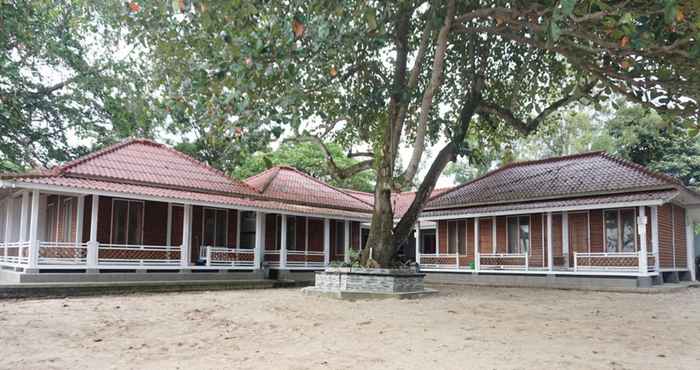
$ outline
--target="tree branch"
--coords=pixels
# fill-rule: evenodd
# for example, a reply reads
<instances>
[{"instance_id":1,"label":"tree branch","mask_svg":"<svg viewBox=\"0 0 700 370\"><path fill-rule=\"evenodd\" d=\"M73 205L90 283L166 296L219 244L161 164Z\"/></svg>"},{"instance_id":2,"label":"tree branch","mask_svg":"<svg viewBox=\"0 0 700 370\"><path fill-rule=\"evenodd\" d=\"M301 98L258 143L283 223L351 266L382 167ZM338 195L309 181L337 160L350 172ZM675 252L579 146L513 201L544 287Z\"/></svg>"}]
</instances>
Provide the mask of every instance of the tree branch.
<instances>
[{"instance_id":1,"label":"tree branch","mask_svg":"<svg viewBox=\"0 0 700 370\"><path fill-rule=\"evenodd\" d=\"M425 147L425 139L430 113L433 103L433 99L441 84L449 35L456 9L455 0L451 0L448 4L444 24L438 36L431 77L429 84L423 95L421 103L421 110L416 130L413 153L405 171L401 177L402 183L410 183L414 178L421 160Z\"/></svg>"},{"instance_id":2,"label":"tree branch","mask_svg":"<svg viewBox=\"0 0 700 370\"><path fill-rule=\"evenodd\" d=\"M398 249L407 239L417 220L419 214L423 209L433 191L438 178L444 169L448 162L457 160L457 156L465 152L465 138L469 128L473 115L477 112L482 100L481 92L484 84L484 78L477 75L468 94L466 94L458 120L458 125L449 143L440 151L431 165L426 176L416 192L416 196L410 206L401 219L394 228L394 250Z\"/></svg>"},{"instance_id":3,"label":"tree branch","mask_svg":"<svg viewBox=\"0 0 700 370\"><path fill-rule=\"evenodd\" d=\"M408 94L416 88L423 61L432 32L432 22L428 19L422 33L414 64L410 73L409 79L406 88ZM397 118L397 122L394 123L394 129L392 147L392 155L395 156L398 150L404 123L410 101L410 99L407 99L401 104ZM425 13L428 14L432 13L432 9Z\"/></svg>"},{"instance_id":4,"label":"tree branch","mask_svg":"<svg viewBox=\"0 0 700 370\"><path fill-rule=\"evenodd\" d=\"M588 84L579 91L575 91L570 94L559 99L544 109L535 117L527 121L523 121L517 118L511 110L490 102L483 101L479 108L479 112L494 115L500 118L525 135L527 135L536 129L539 125L546 117L560 108L580 98L582 94L587 93L594 87L598 80L595 80Z\"/></svg>"},{"instance_id":5,"label":"tree branch","mask_svg":"<svg viewBox=\"0 0 700 370\"><path fill-rule=\"evenodd\" d=\"M327 166L333 177L340 179L346 179L353 176L358 173L372 168L374 161L373 159L358 162L350 166L343 168L338 167L330 151L323 141L317 136L310 135L307 139L316 143L323 151Z\"/></svg>"}]
</instances>

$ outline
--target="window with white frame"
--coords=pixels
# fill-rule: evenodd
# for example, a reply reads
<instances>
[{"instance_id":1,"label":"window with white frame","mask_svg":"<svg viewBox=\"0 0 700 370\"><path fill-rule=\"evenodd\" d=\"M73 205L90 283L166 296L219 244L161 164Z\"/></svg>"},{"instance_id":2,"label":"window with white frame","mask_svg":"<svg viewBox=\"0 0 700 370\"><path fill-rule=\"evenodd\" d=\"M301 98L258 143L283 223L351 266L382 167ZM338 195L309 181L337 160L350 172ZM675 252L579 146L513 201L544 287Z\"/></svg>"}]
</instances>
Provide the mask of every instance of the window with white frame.
<instances>
[{"instance_id":1,"label":"window with white frame","mask_svg":"<svg viewBox=\"0 0 700 370\"><path fill-rule=\"evenodd\" d=\"M144 203L141 201L118 199L114 199L112 206L112 218L111 243L116 244L139 245L143 244Z\"/></svg>"},{"instance_id":2,"label":"window with white frame","mask_svg":"<svg viewBox=\"0 0 700 370\"><path fill-rule=\"evenodd\" d=\"M529 253L530 249L530 217L528 216L507 217L507 253Z\"/></svg>"},{"instance_id":3,"label":"window with white frame","mask_svg":"<svg viewBox=\"0 0 700 370\"><path fill-rule=\"evenodd\" d=\"M620 209L616 210L609 210L605 211L605 230L606 250L608 253L621 252L635 252L637 240L636 233L636 214L634 209Z\"/></svg>"}]
</instances>

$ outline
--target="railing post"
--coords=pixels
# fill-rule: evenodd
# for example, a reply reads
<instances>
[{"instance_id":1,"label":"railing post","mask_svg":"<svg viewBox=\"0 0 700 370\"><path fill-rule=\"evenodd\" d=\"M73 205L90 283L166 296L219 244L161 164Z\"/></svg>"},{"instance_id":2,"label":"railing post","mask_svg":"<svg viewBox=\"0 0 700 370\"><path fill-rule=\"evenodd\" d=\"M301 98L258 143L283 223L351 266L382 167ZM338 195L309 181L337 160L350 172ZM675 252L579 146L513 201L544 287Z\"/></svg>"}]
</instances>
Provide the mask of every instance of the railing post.
<instances>
[{"instance_id":1,"label":"railing post","mask_svg":"<svg viewBox=\"0 0 700 370\"><path fill-rule=\"evenodd\" d=\"M525 271L529 271L529 253L527 250L525 253Z\"/></svg>"},{"instance_id":2,"label":"railing post","mask_svg":"<svg viewBox=\"0 0 700 370\"><path fill-rule=\"evenodd\" d=\"M29 245L28 262L29 268L37 268L38 266L39 249L38 232L39 211L40 195L39 190L33 190L32 194L31 205L29 236Z\"/></svg>"},{"instance_id":3,"label":"railing post","mask_svg":"<svg viewBox=\"0 0 700 370\"><path fill-rule=\"evenodd\" d=\"M86 261L87 267L89 269L96 269L98 265L99 259L99 250L98 252L99 245L97 238L98 217L99 211L99 195L92 195L91 204L91 215L90 230L90 236L89 240L87 244Z\"/></svg>"},{"instance_id":4,"label":"railing post","mask_svg":"<svg viewBox=\"0 0 700 370\"><path fill-rule=\"evenodd\" d=\"M577 257L578 252L574 252L574 272L577 272L578 268L578 255Z\"/></svg>"},{"instance_id":5,"label":"railing post","mask_svg":"<svg viewBox=\"0 0 700 370\"><path fill-rule=\"evenodd\" d=\"M637 225L638 225L639 243L640 250L639 251L638 261L638 266L640 275L647 276L648 274L648 264L647 247L646 230L647 218L645 214L645 207L640 205L639 210L639 215Z\"/></svg>"},{"instance_id":6,"label":"railing post","mask_svg":"<svg viewBox=\"0 0 700 370\"><path fill-rule=\"evenodd\" d=\"M207 266L211 266L211 251L210 247L207 246L206 249L206 264Z\"/></svg>"}]
</instances>

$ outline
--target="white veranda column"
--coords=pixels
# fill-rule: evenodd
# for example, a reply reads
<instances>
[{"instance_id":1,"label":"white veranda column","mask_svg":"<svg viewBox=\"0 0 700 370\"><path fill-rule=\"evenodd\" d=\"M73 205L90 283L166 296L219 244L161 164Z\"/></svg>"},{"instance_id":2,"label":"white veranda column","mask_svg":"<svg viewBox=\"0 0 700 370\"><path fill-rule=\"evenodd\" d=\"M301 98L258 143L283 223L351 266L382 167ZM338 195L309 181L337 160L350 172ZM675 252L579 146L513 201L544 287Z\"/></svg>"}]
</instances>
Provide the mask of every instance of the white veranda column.
<instances>
[{"instance_id":1,"label":"white veranda column","mask_svg":"<svg viewBox=\"0 0 700 370\"><path fill-rule=\"evenodd\" d=\"M694 249L694 224L688 214L686 209L686 234L687 262L687 266L690 272L691 276L691 281L696 281L696 273L694 263L695 258Z\"/></svg>"},{"instance_id":2,"label":"white veranda column","mask_svg":"<svg viewBox=\"0 0 700 370\"><path fill-rule=\"evenodd\" d=\"M31 203L30 223L29 234L29 251L28 255L30 268L36 268L38 265L39 250L38 231L39 216L40 194L38 190L33 190L32 194Z\"/></svg>"},{"instance_id":3,"label":"white veranda column","mask_svg":"<svg viewBox=\"0 0 700 370\"><path fill-rule=\"evenodd\" d=\"M87 255L86 253L87 267L90 268L96 268L98 264L98 252L99 244L97 240L98 215L99 213L99 195L92 195L91 206L91 213L90 232L90 236L89 240L87 244Z\"/></svg>"},{"instance_id":4,"label":"white veranda column","mask_svg":"<svg viewBox=\"0 0 700 370\"><path fill-rule=\"evenodd\" d=\"M479 217L475 217L477 218L474 218L474 251L475 265L474 263L475 272L478 272L480 267L479 254L479 224L480 220Z\"/></svg>"},{"instance_id":5,"label":"white veranda column","mask_svg":"<svg viewBox=\"0 0 700 370\"><path fill-rule=\"evenodd\" d=\"M14 228L14 202L15 204L14 198L10 197L5 201L5 223L4 240L5 246L3 254L4 261L7 261L8 253L7 244L11 242L12 229Z\"/></svg>"},{"instance_id":6,"label":"white veranda column","mask_svg":"<svg viewBox=\"0 0 700 370\"><path fill-rule=\"evenodd\" d=\"M569 254L569 229L568 216L568 212L564 211L562 214L562 253L566 258ZM565 259L568 264L568 258Z\"/></svg>"},{"instance_id":7,"label":"white veranda column","mask_svg":"<svg viewBox=\"0 0 700 370\"><path fill-rule=\"evenodd\" d=\"M324 265L327 266L330 264L330 220L328 219L324 219L324 240L323 244L324 252Z\"/></svg>"},{"instance_id":8,"label":"white veranda column","mask_svg":"<svg viewBox=\"0 0 700 370\"><path fill-rule=\"evenodd\" d=\"M554 264L553 247L553 239L552 237L553 233L552 228L553 224L552 219L552 212L548 212L547 215L547 264L549 272L553 271Z\"/></svg>"},{"instance_id":9,"label":"white veranda column","mask_svg":"<svg viewBox=\"0 0 700 370\"><path fill-rule=\"evenodd\" d=\"M497 219L494 215L494 217L492 217L492 253L496 254L497 250Z\"/></svg>"},{"instance_id":10,"label":"white veranda column","mask_svg":"<svg viewBox=\"0 0 700 370\"><path fill-rule=\"evenodd\" d=\"M638 225L639 245L639 264L638 262L640 276L641 275L647 276L648 274L647 245L646 230L647 219L644 206L640 206L638 209L639 215L637 225Z\"/></svg>"},{"instance_id":11,"label":"white veranda column","mask_svg":"<svg viewBox=\"0 0 700 370\"><path fill-rule=\"evenodd\" d=\"M191 240L192 216L192 205L186 203L183 207L183 217L182 240L182 244L180 252L180 267L188 267L190 264Z\"/></svg>"},{"instance_id":12,"label":"white veranda column","mask_svg":"<svg viewBox=\"0 0 700 370\"><path fill-rule=\"evenodd\" d=\"M281 242L280 240L279 263L281 269L286 268L287 264L287 254L288 248L287 243L288 221L288 215L281 215L281 227L280 234Z\"/></svg>"},{"instance_id":13,"label":"white veranda column","mask_svg":"<svg viewBox=\"0 0 700 370\"><path fill-rule=\"evenodd\" d=\"M651 206L651 230L652 252L655 257L655 271L659 271L660 266L659 253L659 240L658 217L658 206Z\"/></svg>"},{"instance_id":14,"label":"white veranda column","mask_svg":"<svg viewBox=\"0 0 700 370\"><path fill-rule=\"evenodd\" d=\"M84 211L85 202L84 204L85 196L80 194L77 198L76 220L75 241L76 245L82 244L83 236Z\"/></svg>"},{"instance_id":15,"label":"white veranda column","mask_svg":"<svg viewBox=\"0 0 700 370\"><path fill-rule=\"evenodd\" d=\"M21 204L20 227L18 241L23 242L28 241L28 233L27 235L28 228L30 200L30 193L27 191L22 192Z\"/></svg>"},{"instance_id":16,"label":"white veranda column","mask_svg":"<svg viewBox=\"0 0 700 370\"><path fill-rule=\"evenodd\" d=\"M415 228L415 262L419 264L420 264L421 246L420 221L418 221Z\"/></svg>"},{"instance_id":17,"label":"white veranda column","mask_svg":"<svg viewBox=\"0 0 700 370\"><path fill-rule=\"evenodd\" d=\"M166 244L169 248L170 247L172 243L172 218L173 212L172 203L168 203L167 215L166 236Z\"/></svg>"},{"instance_id":18,"label":"white veranda column","mask_svg":"<svg viewBox=\"0 0 700 370\"><path fill-rule=\"evenodd\" d=\"M344 262L349 263L350 261L350 228L350 221L346 220L344 223Z\"/></svg>"},{"instance_id":19,"label":"white veranda column","mask_svg":"<svg viewBox=\"0 0 700 370\"><path fill-rule=\"evenodd\" d=\"M257 211L256 214L256 233L254 259L254 267L259 270L262 266L262 262L264 257L265 243L265 227L266 229L265 220L265 213Z\"/></svg>"}]
</instances>

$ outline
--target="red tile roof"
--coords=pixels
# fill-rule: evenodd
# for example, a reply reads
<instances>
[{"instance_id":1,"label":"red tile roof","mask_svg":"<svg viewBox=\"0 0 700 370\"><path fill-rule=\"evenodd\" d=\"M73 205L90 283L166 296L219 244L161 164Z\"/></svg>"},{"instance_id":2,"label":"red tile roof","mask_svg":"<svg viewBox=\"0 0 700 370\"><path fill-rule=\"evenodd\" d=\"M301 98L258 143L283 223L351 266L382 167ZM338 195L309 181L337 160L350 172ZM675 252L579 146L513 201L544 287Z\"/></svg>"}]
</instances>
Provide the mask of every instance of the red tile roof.
<instances>
[{"instance_id":1,"label":"red tile roof","mask_svg":"<svg viewBox=\"0 0 700 370\"><path fill-rule=\"evenodd\" d=\"M424 218L439 218L449 216L465 217L467 215L484 215L506 212L521 212L526 213L533 210L539 209L580 207L593 208L598 205L602 207L608 204L615 203L624 203L659 200L665 202L674 198L680 191L671 189L669 190L647 191L631 193L595 196L549 200L517 203L508 203L444 209L424 211L420 216Z\"/></svg>"},{"instance_id":2,"label":"red tile roof","mask_svg":"<svg viewBox=\"0 0 700 370\"><path fill-rule=\"evenodd\" d=\"M322 216L367 219L371 210L370 206L317 180L304 175L305 183L291 177L287 186L291 189L303 190L306 185L306 196L295 202L292 194L285 194L280 189L285 185L273 182L267 192L275 196L269 196L244 182L232 179L223 173L172 148L146 139L128 139L49 170L33 171L22 174L6 174L1 177L16 182L101 191L121 194L210 203ZM325 195L336 192L335 198Z\"/></svg>"},{"instance_id":3,"label":"red tile roof","mask_svg":"<svg viewBox=\"0 0 700 370\"><path fill-rule=\"evenodd\" d=\"M400 193L395 193L392 198L394 214L395 217L399 217L403 216L410 206L415 198L416 192L404 192ZM431 194L431 198L439 195L445 192L450 190L450 188L439 188L433 190Z\"/></svg>"},{"instance_id":4,"label":"red tile roof","mask_svg":"<svg viewBox=\"0 0 700 370\"><path fill-rule=\"evenodd\" d=\"M255 196L257 192L252 188L244 183L230 178L223 173L174 149L147 139L129 139L97 151L46 171L16 175L12 177L40 177L44 176L95 179L125 183L146 185L199 191L237 194L247 196Z\"/></svg>"},{"instance_id":5,"label":"red tile roof","mask_svg":"<svg viewBox=\"0 0 700 370\"><path fill-rule=\"evenodd\" d=\"M613 157L603 152L592 152L568 156L531 161L511 163L455 188L430 200L425 210L448 208L462 208L485 204L508 203L566 197L567 198L585 196L604 193L616 193L665 188L676 188L681 186L678 181L668 176L653 172L643 167L628 161Z\"/></svg>"},{"instance_id":6,"label":"red tile roof","mask_svg":"<svg viewBox=\"0 0 700 370\"><path fill-rule=\"evenodd\" d=\"M265 197L283 200L299 204L328 207L363 212L372 212L372 206L360 198L325 183L292 167L284 166L277 166L244 180L248 185L256 189Z\"/></svg>"}]
</instances>

